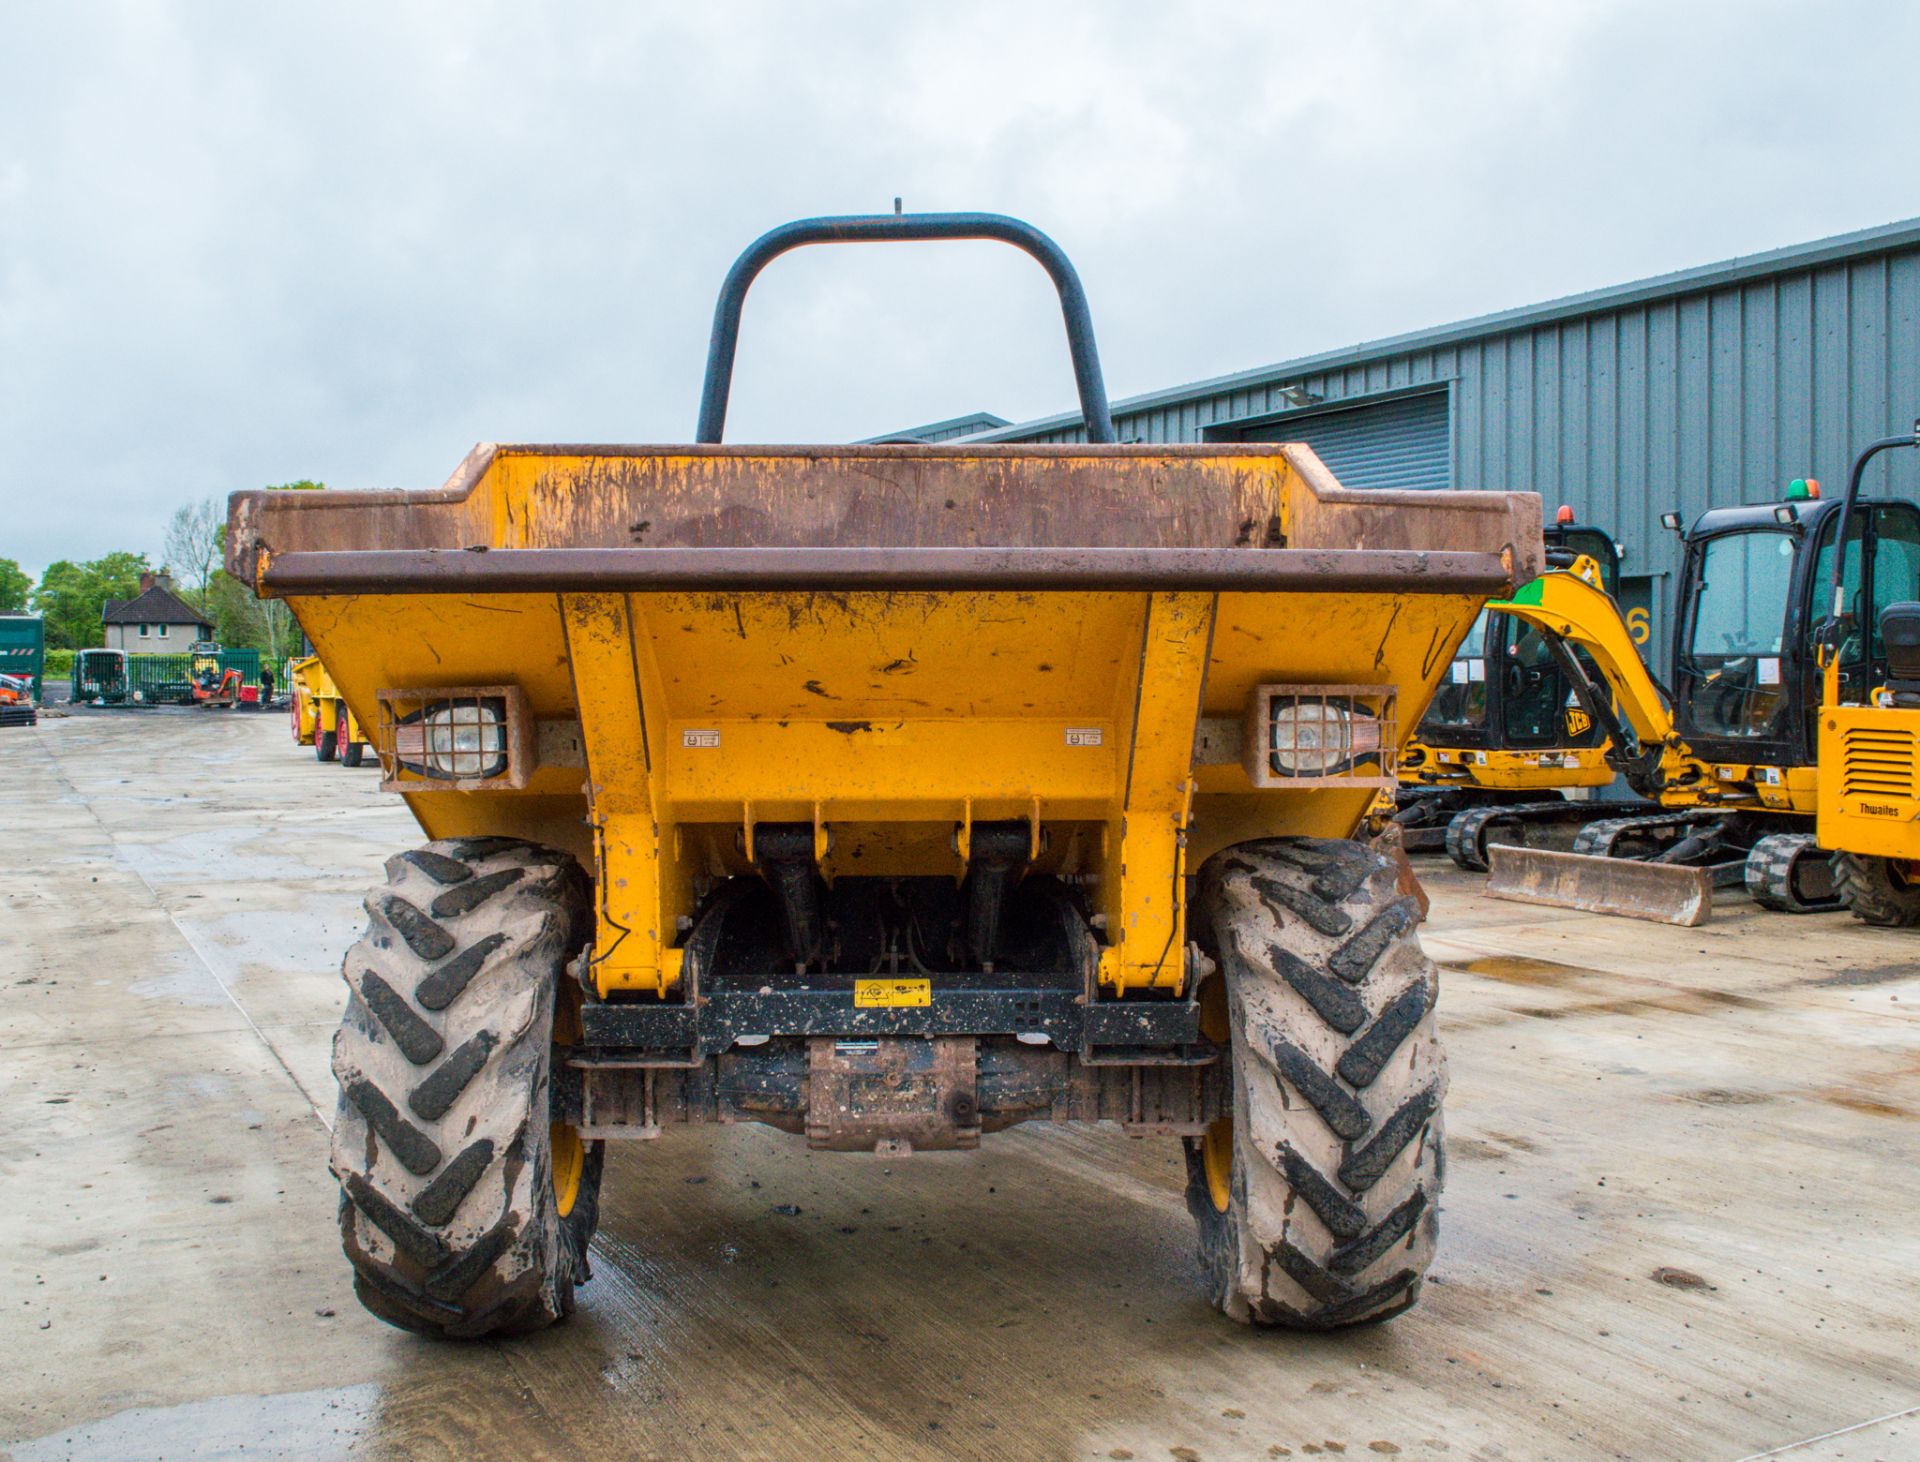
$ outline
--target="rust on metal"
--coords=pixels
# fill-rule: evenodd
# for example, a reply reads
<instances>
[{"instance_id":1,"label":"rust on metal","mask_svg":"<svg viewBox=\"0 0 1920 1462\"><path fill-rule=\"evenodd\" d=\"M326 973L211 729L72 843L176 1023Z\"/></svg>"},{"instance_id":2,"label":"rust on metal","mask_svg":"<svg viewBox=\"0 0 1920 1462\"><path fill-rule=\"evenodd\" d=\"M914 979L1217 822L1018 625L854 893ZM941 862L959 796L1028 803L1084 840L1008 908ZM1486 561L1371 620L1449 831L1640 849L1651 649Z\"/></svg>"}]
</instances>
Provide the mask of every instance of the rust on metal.
<instances>
[{"instance_id":1,"label":"rust on metal","mask_svg":"<svg viewBox=\"0 0 1920 1462\"><path fill-rule=\"evenodd\" d=\"M1548 850L1494 845L1488 849L1491 870L1485 892L1496 898L1692 927L1706 922L1711 912L1713 887L1712 870Z\"/></svg>"},{"instance_id":2,"label":"rust on metal","mask_svg":"<svg viewBox=\"0 0 1920 1462\"><path fill-rule=\"evenodd\" d=\"M972 1037L850 1039L816 1035L808 1040L807 1145L814 1150L873 1151L883 1142L892 1152L969 1149L977 1146L981 1130L976 1088L976 1040Z\"/></svg>"},{"instance_id":3,"label":"rust on metal","mask_svg":"<svg viewBox=\"0 0 1920 1462\"><path fill-rule=\"evenodd\" d=\"M709 447L477 446L441 488L427 491L242 492L232 495L226 551L229 573L278 593L280 560L313 552L456 551L630 549L1205 549L1424 552L1436 566L1470 554L1475 582L1485 573L1512 587L1539 573L1543 553L1537 497L1499 492L1358 491L1342 488L1311 450L1297 444L1035 446ZM1477 562L1506 554L1504 571Z\"/></svg>"},{"instance_id":4,"label":"rust on metal","mask_svg":"<svg viewBox=\"0 0 1920 1462\"><path fill-rule=\"evenodd\" d=\"M1390 585L1399 593L1485 594L1505 589L1509 572L1496 553L1375 550L910 547L906 548L713 548L438 550L283 553L271 559L262 587L277 594L599 592L947 590L1009 590L1013 591L1192 590L1263 592L1366 592Z\"/></svg>"},{"instance_id":5,"label":"rust on metal","mask_svg":"<svg viewBox=\"0 0 1920 1462\"><path fill-rule=\"evenodd\" d=\"M557 1089L563 1117L592 1139L649 1138L666 1126L752 1121L849 1149L866 1150L907 1133L915 1150L974 1144L980 1136L1031 1121L1062 1123L1114 1122L1138 1134L1196 1136L1231 1109L1231 1086L1217 1052L1199 1060L1152 1064L1087 1062L1070 1052L1000 1038L883 1038L865 1058L845 1047L816 1069L810 1048L816 1040L834 1046L834 1038L775 1042L784 1050L731 1052L703 1061L594 1056L573 1060ZM846 1077L860 1061L883 1082L846 1098ZM946 1047L916 1071L904 1059L908 1048ZM874 1123L884 1105L892 1108L891 1122L883 1132ZM899 1063L899 1085L886 1088L883 1077ZM962 1092L971 1102L955 1109Z\"/></svg>"}]
</instances>

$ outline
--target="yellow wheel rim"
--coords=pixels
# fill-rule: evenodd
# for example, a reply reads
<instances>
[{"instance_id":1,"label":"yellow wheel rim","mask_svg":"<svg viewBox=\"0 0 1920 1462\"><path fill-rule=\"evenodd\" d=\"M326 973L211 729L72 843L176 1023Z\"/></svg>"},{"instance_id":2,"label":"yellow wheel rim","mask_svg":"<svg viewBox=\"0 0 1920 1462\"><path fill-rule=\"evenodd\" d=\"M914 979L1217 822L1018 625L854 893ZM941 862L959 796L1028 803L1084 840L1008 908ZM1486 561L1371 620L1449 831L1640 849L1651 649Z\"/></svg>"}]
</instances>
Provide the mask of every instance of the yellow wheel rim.
<instances>
[{"instance_id":1,"label":"yellow wheel rim","mask_svg":"<svg viewBox=\"0 0 1920 1462\"><path fill-rule=\"evenodd\" d=\"M1230 1207L1233 1154L1233 1121L1229 1116L1209 1123L1201 1142L1203 1169L1212 1202L1217 1212L1226 1213Z\"/></svg>"},{"instance_id":2,"label":"yellow wheel rim","mask_svg":"<svg viewBox=\"0 0 1920 1462\"><path fill-rule=\"evenodd\" d=\"M557 1212L563 1218L571 1213L578 1199L585 1163L584 1143L576 1129L567 1123L553 1120L550 1124L550 1167ZM579 1040L582 1028L579 1013L580 996L577 988L564 980L556 1004L553 1027L554 1059L556 1066L563 1050Z\"/></svg>"},{"instance_id":3,"label":"yellow wheel rim","mask_svg":"<svg viewBox=\"0 0 1920 1462\"><path fill-rule=\"evenodd\" d=\"M570 1214L578 1198L585 1161L584 1145L576 1130L567 1123L550 1123L551 1171L557 1211L562 1218Z\"/></svg>"}]
</instances>

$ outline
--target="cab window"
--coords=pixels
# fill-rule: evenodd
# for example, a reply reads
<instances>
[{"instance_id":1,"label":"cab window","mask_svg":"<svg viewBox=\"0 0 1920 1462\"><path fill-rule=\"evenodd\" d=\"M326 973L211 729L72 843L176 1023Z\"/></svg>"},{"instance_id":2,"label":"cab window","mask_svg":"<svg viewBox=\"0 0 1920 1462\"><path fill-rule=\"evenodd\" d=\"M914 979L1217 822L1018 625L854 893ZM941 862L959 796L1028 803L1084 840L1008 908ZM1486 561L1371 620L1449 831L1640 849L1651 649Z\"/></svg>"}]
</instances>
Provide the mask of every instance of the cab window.
<instances>
[{"instance_id":1,"label":"cab window","mask_svg":"<svg viewBox=\"0 0 1920 1462\"><path fill-rule=\"evenodd\" d=\"M1693 719L1703 733L1756 739L1773 733L1782 707L1781 656L1796 555L1796 540L1790 532L1750 531L1710 538L1702 545L1699 580L1694 588L1683 664Z\"/></svg>"},{"instance_id":2,"label":"cab window","mask_svg":"<svg viewBox=\"0 0 1920 1462\"><path fill-rule=\"evenodd\" d=\"M1423 724L1452 729L1484 727L1487 720L1486 647L1489 626L1489 613L1483 609L1462 641L1423 719Z\"/></svg>"},{"instance_id":3,"label":"cab window","mask_svg":"<svg viewBox=\"0 0 1920 1462\"><path fill-rule=\"evenodd\" d=\"M1611 538L1599 529L1575 526L1559 529L1559 536L1564 546L1578 554L1593 558L1600 567L1602 586L1609 595L1617 598L1619 590L1619 552Z\"/></svg>"},{"instance_id":4,"label":"cab window","mask_svg":"<svg viewBox=\"0 0 1920 1462\"><path fill-rule=\"evenodd\" d=\"M1871 613L1869 632L1872 657L1877 660L1885 658L1878 638L1881 613L1892 604L1920 600L1920 514L1903 503L1879 508L1871 580Z\"/></svg>"}]
</instances>

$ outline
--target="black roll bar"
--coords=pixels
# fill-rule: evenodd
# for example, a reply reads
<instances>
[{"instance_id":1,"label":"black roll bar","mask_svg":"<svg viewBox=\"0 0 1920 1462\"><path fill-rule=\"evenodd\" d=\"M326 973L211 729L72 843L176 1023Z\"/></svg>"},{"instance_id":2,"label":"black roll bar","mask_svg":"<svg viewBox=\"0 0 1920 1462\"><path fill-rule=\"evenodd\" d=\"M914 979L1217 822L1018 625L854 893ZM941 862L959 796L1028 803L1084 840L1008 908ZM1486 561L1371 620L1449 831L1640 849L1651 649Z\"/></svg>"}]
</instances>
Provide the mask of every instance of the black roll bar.
<instances>
[{"instance_id":1,"label":"black roll bar","mask_svg":"<svg viewBox=\"0 0 1920 1462\"><path fill-rule=\"evenodd\" d=\"M825 243L986 239L1008 243L1032 255L1051 276L1059 295L1088 442L1114 444L1116 437L1098 357L1089 306L1080 279L1063 250L1041 230L1010 216L986 213L895 214L811 218L788 223L763 234L738 257L725 279L715 308L695 439L698 444L716 444L722 441L743 304L754 279L769 262L794 248Z\"/></svg>"}]
</instances>

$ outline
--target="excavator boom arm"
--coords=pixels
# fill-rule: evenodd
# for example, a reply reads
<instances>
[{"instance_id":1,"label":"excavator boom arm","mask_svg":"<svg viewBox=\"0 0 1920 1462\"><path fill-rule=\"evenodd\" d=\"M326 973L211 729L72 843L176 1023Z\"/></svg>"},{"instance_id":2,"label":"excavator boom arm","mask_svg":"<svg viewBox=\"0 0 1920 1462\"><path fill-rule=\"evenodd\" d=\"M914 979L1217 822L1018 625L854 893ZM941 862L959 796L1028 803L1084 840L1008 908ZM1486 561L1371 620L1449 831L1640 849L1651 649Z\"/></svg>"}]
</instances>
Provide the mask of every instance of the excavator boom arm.
<instances>
[{"instance_id":1,"label":"excavator boom arm","mask_svg":"<svg viewBox=\"0 0 1920 1462\"><path fill-rule=\"evenodd\" d=\"M1678 746L1671 713L1659 686L1643 664L1615 600L1579 572L1575 571L1552 571L1527 583L1511 599L1491 601L1488 610L1517 617L1586 652L1605 678L1622 717L1644 748Z\"/></svg>"}]
</instances>

